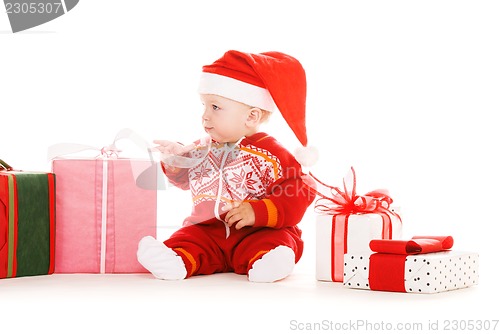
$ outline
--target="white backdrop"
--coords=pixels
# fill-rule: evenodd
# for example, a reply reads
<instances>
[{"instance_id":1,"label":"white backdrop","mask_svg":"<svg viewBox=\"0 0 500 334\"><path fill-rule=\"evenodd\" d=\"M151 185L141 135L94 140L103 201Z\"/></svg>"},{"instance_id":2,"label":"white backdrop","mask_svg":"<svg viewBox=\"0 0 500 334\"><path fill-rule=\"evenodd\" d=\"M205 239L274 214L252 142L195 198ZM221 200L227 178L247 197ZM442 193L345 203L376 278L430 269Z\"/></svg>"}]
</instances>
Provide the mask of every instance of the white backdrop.
<instances>
[{"instance_id":1,"label":"white backdrop","mask_svg":"<svg viewBox=\"0 0 500 334\"><path fill-rule=\"evenodd\" d=\"M24 32L12 35L6 14L0 13L0 157L19 170L48 170L47 146L61 142L72 142L100 146L109 144L118 130L130 127L150 141L157 138L188 141L203 135L200 124L201 106L196 91L201 66L212 62L229 49L253 52L276 50L291 54L302 62L308 77L307 125L310 142L320 150L320 161L311 171L327 183L338 186L351 165L357 171L359 193L386 187L402 210L406 238L416 234L454 235L456 249L478 251L481 256L481 276L484 284L493 283L498 274L496 244L500 221L496 212L499 205L498 114L500 110L500 5L495 1L254 1L250 2L224 1L82 0L72 11L56 20ZM179 221L189 210L189 195L173 189L163 192L161 227ZM303 223L307 249L302 265L305 270L314 270L314 213L311 209ZM293 150L299 143L277 115L264 128Z\"/></svg>"}]
</instances>

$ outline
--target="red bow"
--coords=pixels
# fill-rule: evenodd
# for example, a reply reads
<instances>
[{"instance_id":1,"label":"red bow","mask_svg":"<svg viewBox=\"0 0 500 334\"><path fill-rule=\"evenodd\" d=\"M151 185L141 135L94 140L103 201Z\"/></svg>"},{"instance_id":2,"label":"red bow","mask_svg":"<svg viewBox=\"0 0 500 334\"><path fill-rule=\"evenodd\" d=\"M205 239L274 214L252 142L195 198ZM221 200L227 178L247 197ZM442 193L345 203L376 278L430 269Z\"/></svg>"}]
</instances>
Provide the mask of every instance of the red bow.
<instances>
[{"instance_id":1,"label":"red bow","mask_svg":"<svg viewBox=\"0 0 500 334\"><path fill-rule=\"evenodd\" d=\"M370 241L370 247L375 253L370 256L369 277L369 284L371 290L406 292L405 281L405 271L407 256L414 254L421 254L438 252L448 250L453 246L453 238L450 236L416 236L409 240L382 240L375 239Z\"/></svg>"},{"instance_id":2,"label":"red bow","mask_svg":"<svg viewBox=\"0 0 500 334\"><path fill-rule=\"evenodd\" d=\"M344 192L338 187L329 186L319 180L311 174L311 176L316 182L313 192L317 194L320 198L315 202L315 210L320 213L330 214L367 213L371 213L383 211L387 211L390 205L393 201L386 189L379 189L369 192L364 195L356 195L356 175L353 167L351 167L351 174L348 174L343 180ZM318 187L324 188L319 192ZM323 193L330 193L330 196Z\"/></svg>"},{"instance_id":3,"label":"red bow","mask_svg":"<svg viewBox=\"0 0 500 334\"><path fill-rule=\"evenodd\" d=\"M454 242L452 236L415 236L409 240L392 240L374 239L370 241L370 247L373 252L388 254L402 254L406 255L415 254L422 254L443 251L451 249Z\"/></svg>"}]
</instances>

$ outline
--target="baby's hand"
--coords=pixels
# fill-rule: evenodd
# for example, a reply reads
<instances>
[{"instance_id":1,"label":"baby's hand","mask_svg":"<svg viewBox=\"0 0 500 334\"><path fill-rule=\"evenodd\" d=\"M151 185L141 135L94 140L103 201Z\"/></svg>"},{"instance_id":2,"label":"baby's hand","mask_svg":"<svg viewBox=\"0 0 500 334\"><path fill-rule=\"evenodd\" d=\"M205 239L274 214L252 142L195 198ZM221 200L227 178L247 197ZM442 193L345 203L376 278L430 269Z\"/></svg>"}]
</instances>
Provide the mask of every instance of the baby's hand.
<instances>
[{"instance_id":1,"label":"baby's hand","mask_svg":"<svg viewBox=\"0 0 500 334\"><path fill-rule=\"evenodd\" d=\"M231 202L233 203L228 203L221 209L228 212L225 217L225 221L228 225L230 227L235 224L235 228L238 230L246 226L253 226L255 222L255 213L252 206L247 202Z\"/></svg>"},{"instance_id":2,"label":"baby's hand","mask_svg":"<svg viewBox=\"0 0 500 334\"><path fill-rule=\"evenodd\" d=\"M194 143L185 146L181 144L178 143L165 140L154 140L153 142L159 145L154 148L159 151L164 155L178 155L180 156L192 150L196 147Z\"/></svg>"}]
</instances>

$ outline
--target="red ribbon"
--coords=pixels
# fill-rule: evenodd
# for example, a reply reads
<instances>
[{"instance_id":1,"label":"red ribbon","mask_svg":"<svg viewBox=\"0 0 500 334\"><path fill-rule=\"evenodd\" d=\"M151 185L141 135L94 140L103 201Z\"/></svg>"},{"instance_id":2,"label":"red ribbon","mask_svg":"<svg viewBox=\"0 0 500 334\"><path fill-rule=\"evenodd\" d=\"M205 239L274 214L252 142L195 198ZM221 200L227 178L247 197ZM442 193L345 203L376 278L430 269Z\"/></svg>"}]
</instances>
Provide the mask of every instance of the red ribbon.
<instances>
[{"instance_id":1,"label":"red ribbon","mask_svg":"<svg viewBox=\"0 0 500 334\"><path fill-rule=\"evenodd\" d=\"M392 227L390 215L395 215L400 219L397 214L389 210L389 206L393 201L386 189L379 189L369 192L364 195L356 195L356 175L353 167L351 167L351 173L344 177L343 182L343 191L338 187L330 186L320 181L314 175L309 174L314 182L310 180L305 180L311 190L320 197L315 204L315 208L316 212L324 214L332 215L331 256L331 276L333 281L342 281L343 277L343 256L347 251L348 218L352 214L359 214L376 213L381 215L383 222L382 238L392 238Z\"/></svg>"},{"instance_id":2,"label":"red ribbon","mask_svg":"<svg viewBox=\"0 0 500 334\"><path fill-rule=\"evenodd\" d=\"M356 194L356 175L353 167L351 167L351 173L344 177L343 184L344 192L338 187L329 186L317 179L314 175L310 174L316 183L314 187L310 187L314 193L320 197L315 204L315 210L320 213L333 215L338 214L367 213L387 212L393 201L386 189L379 189L369 192L364 195L360 195ZM318 188L323 188L323 191L319 191ZM324 194L329 192L329 196Z\"/></svg>"},{"instance_id":3,"label":"red ribbon","mask_svg":"<svg viewBox=\"0 0 500 334\"><path fill-rule=\"evenodd\" d=\"M383 240L375 239L370 242L370 248L377 253L370 255L369 276L370 290L401 292L406 292L405 285L405 266L407 255L416 254L420 254L443 251L450 249L453 245L453 238L450 236L416 236L409 240Z\"/></svg>"},{"instance_id":4,"label":"red ribbon","mask_svg":"<svg viewBox=\"0 0 500 334\"><path fill-rule=\"evenodd\" d=\"M393 240L377 239L371 240L370 245L371 250L378 253L411 255L412 254L421 254L442 251L450 249L453 245L454 240L453 240L452 236L416 236L409 240Z\"/></svg>"}]
</instances>

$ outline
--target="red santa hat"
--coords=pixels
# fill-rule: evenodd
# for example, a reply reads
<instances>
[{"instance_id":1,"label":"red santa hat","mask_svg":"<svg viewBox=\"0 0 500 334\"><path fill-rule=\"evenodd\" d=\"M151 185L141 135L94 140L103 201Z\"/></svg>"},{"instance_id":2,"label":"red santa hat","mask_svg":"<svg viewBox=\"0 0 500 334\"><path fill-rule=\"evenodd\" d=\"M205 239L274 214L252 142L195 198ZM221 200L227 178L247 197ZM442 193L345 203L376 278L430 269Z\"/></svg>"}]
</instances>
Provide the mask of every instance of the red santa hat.
<instances>
[{"instance_id":1,"label":"red santa hat","mask_svg":"<svg viewBox=\"0 0 500 334\"><path fill-rule=\"evenodd\" d=\"M199 89L199 94L212 94L222 96L245 104L272 112L277 108L297 138L304 147L297 150L295 154L296 158L302 165L307 166L314 164L317 159L317 151L313 148L305 148L308 143L305 118L306 94L306 77L304 69L298 60L286 54L276 51L253 54L230 50L212 64L203 66Z\"/></svg>"}]
</instances>

